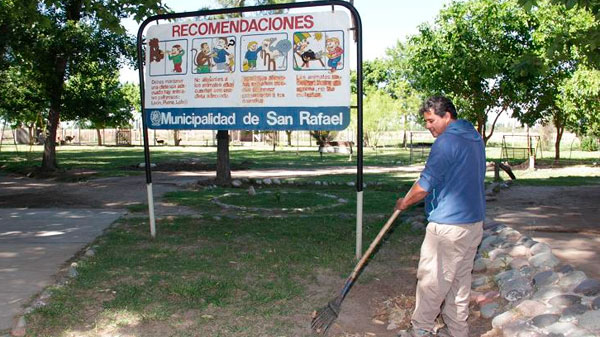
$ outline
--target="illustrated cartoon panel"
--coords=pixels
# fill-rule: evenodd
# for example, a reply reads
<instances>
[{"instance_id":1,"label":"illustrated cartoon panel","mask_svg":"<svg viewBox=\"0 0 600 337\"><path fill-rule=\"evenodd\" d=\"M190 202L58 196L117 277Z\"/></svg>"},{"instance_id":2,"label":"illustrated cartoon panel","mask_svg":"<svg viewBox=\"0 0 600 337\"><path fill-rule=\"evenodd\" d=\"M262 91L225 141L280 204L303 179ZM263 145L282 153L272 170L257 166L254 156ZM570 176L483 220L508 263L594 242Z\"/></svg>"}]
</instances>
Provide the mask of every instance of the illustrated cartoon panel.
<instances>
[{"instance_id":1,"label":"illustrated cartoon panel","mask_svg":"<svg viewBox=\"0 0 600 337\"><path fill-rule=\"evenodd\" d=\"M288 69L288 58L289 52L292 48L292 44L288 37L288 33L278 33L276 34L245 35L241 37L241 51L240 53L242 65L242 72L265 71L283 71Z\"/></svg>"},{"instance_id":2,"label":"illustrated cartoon panel","mask_svg":"<svg viewBox=\"0 0 600 337\"><path fill-rule=\"evenodd\" d=\"M191 49L193 68L192 72L197 74L206 73L223 73L235 71L236 39L234 36L222 36L212 38L194 39L192 42L192 49Z\"/></svg>"},{"instance_id":3,"label":"illustrated cartoon panel","mask_svg":"<svg viewBox=\"0 0 600 337\"><path fill-rule=\"evenodd\" d=\"M341 47L344 46L344 31L314 31L312 32L295 32L293 38L294 42L293 53L294 70L298 71L309 70L321 70L328 69L331 73L344 68L345 50Z\"/></svg>"},{"instance_id":4,"label":"illustrated cartoon panel","mask_svg":"<svg viewBox=\"0 0 600 337\"><path fill-rule=\"evenodd\" d=\"M154 38L149 41L149 53L150 59L149 66L150 76L173 75L185 75L187 72L187 54L188 41L183 39L181 40L176 40L160 41L156 38Z\"/></svg>"}]
</instances>

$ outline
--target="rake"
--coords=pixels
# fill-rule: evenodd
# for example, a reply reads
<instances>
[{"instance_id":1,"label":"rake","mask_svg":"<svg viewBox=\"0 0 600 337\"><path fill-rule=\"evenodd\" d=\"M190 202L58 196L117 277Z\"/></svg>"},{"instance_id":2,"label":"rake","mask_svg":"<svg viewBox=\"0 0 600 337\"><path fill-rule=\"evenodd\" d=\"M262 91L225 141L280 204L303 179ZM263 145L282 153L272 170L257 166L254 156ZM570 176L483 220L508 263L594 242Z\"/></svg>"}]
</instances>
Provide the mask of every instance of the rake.
<instances>
[{"instance_id":1,"label":"rake","mask_svg":"<svg viewBox=\"0 0 600 337\"><path fill-rule=\"evenodd\" d=\"M313 314L313 318L311 324L312 331L317 334L325 335L334 321L338 317L342 303L354 282L368 259L389 229L394 221L400 213L400 210L395 210L380 231L356 266L353 271L347 279L341 292L337 297L332 300L324 307L320 309Z\"/></svg>"}]
</instances>

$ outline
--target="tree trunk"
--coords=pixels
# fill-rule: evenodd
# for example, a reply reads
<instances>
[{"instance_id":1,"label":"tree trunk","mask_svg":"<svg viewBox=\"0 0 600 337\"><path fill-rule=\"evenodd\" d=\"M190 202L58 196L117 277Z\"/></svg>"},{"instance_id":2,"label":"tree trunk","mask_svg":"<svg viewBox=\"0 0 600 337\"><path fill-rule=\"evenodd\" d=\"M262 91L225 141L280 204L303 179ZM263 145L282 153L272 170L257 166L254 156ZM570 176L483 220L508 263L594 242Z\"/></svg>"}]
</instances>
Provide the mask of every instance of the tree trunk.
<instances>
[{"instance_id":1,"label":"tree trunk","mask_svg":"<svg viewBox=\"0 0 600 337\"><path fill-rule=\"evenodd\" d=\"M97 142L98 146L102 146L102 135L100 129L96 129L97 135Z\"/></svg>"},{"instance_id":2,"label":"tree trunk","mask_svg":"<svg viewBox=\"0 0 600 337\"><path fill-rule=\"evenodd\" d=\"M56 133L60 120L60 116L62 101L62 95L64 87L66 69L69 58L68 54L63 51L56 50L52 55L55 55L54 63L54 67L51 79L51 83L47 83L49 92L50 104L46 133L47 137L44 146L44 150L42 162L41 171L48 172L57 170L56 151ZM67 21L79 22L81 18L81 9L83 5L82 0L75 0L68 3L66 7L66 17Z\"/></svg>"},{"instance_id":3,"label":"tree trunk","mask_svg":"<svg viewBox=\"0 0 600 337\"><path fill-rule=\"evenodd\" d=\"M41 170L45 172L50 172L54 171L58 168L56 160L56 137L57 129L59 122L60 112L59 108L60 104L60 98L53 97L51 100L51 106L49 111L49 115L47 123L46 134L46 140L44 144L44 150Z\"/></svg>"},{"instance_id":4,"label":"tree trunk","mask_svg":"<svg viewBox=\"0 0 600 337\"><path fill-rule=\"evenodd\" d=\"M292 147L292 142L291 138L292 132L291 130L286 130L287 142L288 146Z\"/></svg>"},{"instance_id":5,"label":"tree trunk","mask_svg":"<svg viewBox=\"0 0 600 337\"><path fill-rule=\"evenodd\" d=\"M405 114L404 117L403 138L402 142L402 146L405 150L407 146L407 129L406 131L407 125L407 114Z\"/></svg>"},{"instance_id":6,"label":"tree trunk","mask_svg":"<svg viewBox=\"0 0 600 337\"><path fill-rule=\"evenodd\" d=\"M482 123L483 124L481 130L481 134L484 145L485 147L487 144L487 142L489 138L490 137L486 136L486 132L487 128L486 123L484 120Z\"/></svg>"},{"instance_id":7,"label":"tree trunk","mask_svg":"<svg viewBox=\"0 0 600 337\"><path fill-rule=\"evenodd\" d=\"M484 119L480 118L477 118L477 123L476 127L477 131L481 136L483 139L484 137L485 131L485 123ZM486 140L484 139L484 145L486 144Z\"/></svg>"},{"instance_id":8,"label":"tree trunk","mask_svg":"<svg viewBox=\"0 0 600 337\"><path fill-rule=\"evenodd\" d=\"M31 147L34 143L34 134L33 130L34 128L34 123L32 123L33 125L27 125L28 131L29 140L29 144Z\"/></svg>"},{"instance_id":9,"label":"tree trunk","mask_svg":"<svg viewBox=\"0 0 600 337\"><path fill-rule=\"evenodd\" d=\"M554 127L555 125L557 131L556 136L555 149L555 153L554 164L558 164L560 157L560 144L564 130L564 124L561 120L560 117L555 117L554 120Z\"/></svg>"},{"instance_id":10,"label":"tree trunk","mask_svg":"<svg viewBox=\"0 0 600 337\"><path fill-rule=\"evenodd\" d=\"M491 138L494 132L495 126L500 116L506 109L506 106L501 112L497 114L494 120L491 125L491 129L489 133L490 134L485 135L485 132L486 128L484 127L483 135L485 136L483 138L484 144L485 147L487 145L487 141Z\"/></svg>"},{"instance_id":11,"label":"tree trunk","mask_svg":"<svg viewBox=\"0 0 600 337\"><path fill-rule=\"evenodd\" d=\"M179 146L181 141L181 139L179 137L179 130L173 130L174 142L175 146Z\"/></svg>"},{"instance_id":12,"label":"tree trunk","mask_svg":"<svg viewBox=\"0 0 600 337\"><path fill-rule=\"evenodd\" d=\"M217 162L216 183L219 185L226 185L230 183L231 179L231 173L229 157L229 136L227 130L218 130L217 135Z\"/></svg>"}]
</instances>

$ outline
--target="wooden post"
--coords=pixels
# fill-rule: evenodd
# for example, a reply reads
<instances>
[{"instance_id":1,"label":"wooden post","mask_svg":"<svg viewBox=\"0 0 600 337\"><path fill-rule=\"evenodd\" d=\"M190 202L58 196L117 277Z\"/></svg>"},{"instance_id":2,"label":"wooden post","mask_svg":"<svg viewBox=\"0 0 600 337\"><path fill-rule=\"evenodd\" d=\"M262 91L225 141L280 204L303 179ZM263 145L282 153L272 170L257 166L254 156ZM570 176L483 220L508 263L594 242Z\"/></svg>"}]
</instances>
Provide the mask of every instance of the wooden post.
<instances>
[{"instance_id":1,"label":"wooden post","mask_svg":"<svg viewBox=\"0 0 600 337\"><path fill-rule=\"evenodd\" d=\"M494 162L494 181L500 181L500 173L499 175L500 166L498 162Z\"/></svg>"}]
</instances>

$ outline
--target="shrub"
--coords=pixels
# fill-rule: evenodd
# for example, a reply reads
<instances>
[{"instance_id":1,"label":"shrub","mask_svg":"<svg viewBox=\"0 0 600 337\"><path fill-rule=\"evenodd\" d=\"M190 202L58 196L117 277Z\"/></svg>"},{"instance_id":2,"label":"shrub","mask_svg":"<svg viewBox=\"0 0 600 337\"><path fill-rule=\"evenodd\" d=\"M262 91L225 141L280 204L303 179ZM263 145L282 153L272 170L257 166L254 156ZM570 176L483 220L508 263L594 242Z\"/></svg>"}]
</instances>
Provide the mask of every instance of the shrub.
<instances>
[{"instance_id":1,"label":"shrub","mask_svg":"<svg viewBox=\"0 0 600 337\"><path fill-rule=\"evenodd\" d=\"M594 137L590 136L585 136L581 141L581 149L584 151L598 151L598 139Z\"/></svg>"}]
</instances>

